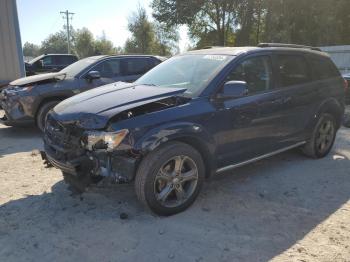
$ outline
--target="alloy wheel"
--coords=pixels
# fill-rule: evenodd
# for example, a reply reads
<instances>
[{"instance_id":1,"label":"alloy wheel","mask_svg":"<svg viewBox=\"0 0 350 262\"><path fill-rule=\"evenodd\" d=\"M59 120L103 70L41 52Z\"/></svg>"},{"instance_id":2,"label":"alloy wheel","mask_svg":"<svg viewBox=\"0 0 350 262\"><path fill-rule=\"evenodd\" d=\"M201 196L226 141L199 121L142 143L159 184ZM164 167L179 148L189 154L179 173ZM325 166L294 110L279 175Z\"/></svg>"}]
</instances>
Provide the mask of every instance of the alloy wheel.
<instances>
[{"instance_id":1,"label":"alloy wheel","mask_svg":"<svg viewBox=\"0 0 350 262\"><path fill-rule=\"evenodd\" d=\"M156 176L154 183L154 190L157 200L162 206L167 207L176 207L181 205L187 201L191 197L195 191L197 186L198 176L198 169L194 161L190 157L181 155L182 156L176 156L170 159L163 164L159 170Z\"/></svg>"},{"instance_id":2,"label":"alloy wheel","mask_svg":"<svg viewBox=\"0 0 350 262\"><path fill-rule=\"evenodd\" d=\"M333 121L329 120L325 120L320 126L316 137L316 148L318 152L322 154L323 153L327 151L332 145L334 138L335 133L335 129Z\"/></svg>"}]
</instances>

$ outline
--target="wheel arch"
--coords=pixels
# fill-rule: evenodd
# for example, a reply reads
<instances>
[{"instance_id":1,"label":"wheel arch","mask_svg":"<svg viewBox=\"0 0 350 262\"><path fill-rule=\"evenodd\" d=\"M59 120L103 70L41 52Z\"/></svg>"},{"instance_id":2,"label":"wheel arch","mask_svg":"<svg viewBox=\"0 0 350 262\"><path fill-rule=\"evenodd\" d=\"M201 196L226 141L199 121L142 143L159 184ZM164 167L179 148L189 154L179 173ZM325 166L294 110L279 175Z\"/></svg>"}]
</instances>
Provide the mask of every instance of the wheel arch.
<instances>
[{"instance_id":1,"label":"wheel arch","mask_svg":"<svg viewBox=\"0 0 350 262\"><path fill-rule=\"evenodd\" d=\"M54 96L50 97L46 97L41 100L38 104L35 109L34 116L36 120L37 116L37 115L40 109L44 104L54 101L62 101L70 97L68 96Z\"/></svg>"},{"instance_id":2,"label":"wheel arch","mask_svg":"<svg viewBox=\"0 0 350 262\"><path fill-rule=\"evenodd\" d=\"M337 128L340 128L342 121L344 113L344 105L341 104L337 99L333 98L329 98L320 105L317 110L314 116L314 118L312 122L312 126L316 125L319 118L323 113L328 113L335 117L337 126Z\"/></svg>"},{"instance_id":3,"label":"wheel arch","mask_svg":"<svg viewBox=\"0 0 350 262\"><path fill-rule=\"evenodd\" d=\"M206 171L206 177L210 177L211 174L216 170L215 151L216 149L214 140L212 136L201 126L195 124L189 123L182 123L178 125L173 125L159 129L150 131L139 141L135 144L135 148L143 154L141 155L146 155L150 152L157 149L165 144L173 142L181 142L189 145L198 151L202 157L205 165Z\"/></svg>"}]
</instances>

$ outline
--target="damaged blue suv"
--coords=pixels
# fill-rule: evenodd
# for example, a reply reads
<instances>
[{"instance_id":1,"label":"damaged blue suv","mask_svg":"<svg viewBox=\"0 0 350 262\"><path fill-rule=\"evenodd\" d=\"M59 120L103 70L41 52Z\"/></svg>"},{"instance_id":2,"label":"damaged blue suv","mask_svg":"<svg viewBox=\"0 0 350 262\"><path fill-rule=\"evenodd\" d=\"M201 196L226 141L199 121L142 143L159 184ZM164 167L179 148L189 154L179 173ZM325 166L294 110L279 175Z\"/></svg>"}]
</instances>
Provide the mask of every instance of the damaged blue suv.
<instances>
[{"instance_id":1,"label":"damaged blue suv","mask_svg":"<svg viewBox=\"0 0 350 262\"><path fill-rule=\"evenodd\" d=\"M328 56L315 48L301 46L277 44L262 44L257 47L227 48L214 48L189 52L172 58L157 66L133 83L116 83L97 88L75 96L58 104L48 116L45 128L45 151L42 156L54 166L62 170L64 178L73 188L83 191L86 187L103 179L118 182L134 182L137 196L150 210L160 215L170 215L183 211L194 202L200 191L204 180L212 174L219 173L295 148L300 147L305 154L314 158L322 158L330 152L342 120L344 109L344 80Z\"/></svg>"}]
</instances>

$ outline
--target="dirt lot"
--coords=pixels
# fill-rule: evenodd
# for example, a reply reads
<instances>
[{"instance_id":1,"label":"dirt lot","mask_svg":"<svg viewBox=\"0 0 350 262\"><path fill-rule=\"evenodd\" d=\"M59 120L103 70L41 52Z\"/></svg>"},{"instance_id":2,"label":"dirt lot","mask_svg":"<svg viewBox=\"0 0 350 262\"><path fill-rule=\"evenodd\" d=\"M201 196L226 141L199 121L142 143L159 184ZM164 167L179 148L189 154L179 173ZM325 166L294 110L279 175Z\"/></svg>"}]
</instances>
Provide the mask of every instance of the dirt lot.
<instances>
[{"instance_id":1,"label":"dirt lot","mask_svg":"<svg viewBox=\"0 0 350 262\"><path fill-rule=\"evenodd\" d=\"M80 198L70 196L58 170L44 168L38 154L32 151L41 148L40 133L34 129L20 129L0 127L0 261L211 261L335 261L350 261L350 129L342 128L338 135L335 150L325 159L316 161L308 159L295 152L289 152L219 176L207 182L200 197L190 209L182 214L167 218L156 217L145 211L137 201L131 185L118 185L107 188L94 188ZM123 221L119 217L122 212L128 213L129 218Z\"/></svg>"}]
</instances>

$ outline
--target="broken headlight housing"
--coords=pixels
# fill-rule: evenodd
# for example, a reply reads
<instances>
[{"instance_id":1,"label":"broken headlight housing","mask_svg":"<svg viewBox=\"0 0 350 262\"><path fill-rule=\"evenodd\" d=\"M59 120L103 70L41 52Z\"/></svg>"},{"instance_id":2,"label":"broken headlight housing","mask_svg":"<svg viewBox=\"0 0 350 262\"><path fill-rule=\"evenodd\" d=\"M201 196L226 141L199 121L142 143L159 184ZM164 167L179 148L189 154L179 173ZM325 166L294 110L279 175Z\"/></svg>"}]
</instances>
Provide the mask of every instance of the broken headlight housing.
<instances>
[{"instance_id":1,"label":"broken headlight housing","mask_svg":"<svg viewBox=\"0 0 350 262\"><path fill-rule=\"evenodd\" d=\"M122 130L114 132L94 131L86 131L81 141L83 147L90 151L103 149L108 151L112 151L116 149L118 147L129 132L126 128Z\"/></svg>"},{"instance_id":2,"label":"broken headlight housing","mask_svg":"<svg viewBox=\"0 0 350 262\"><path fill-rule=\"evenodd\" d=\"M32 86L13 86L11 89L11 91L16 92L27 92L31 91L34 87L33 84Z\"/></svg>"}]
</instances>

